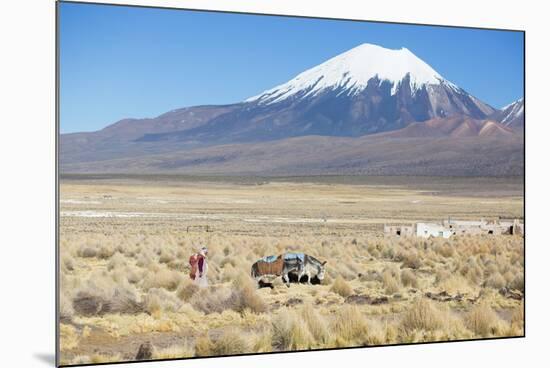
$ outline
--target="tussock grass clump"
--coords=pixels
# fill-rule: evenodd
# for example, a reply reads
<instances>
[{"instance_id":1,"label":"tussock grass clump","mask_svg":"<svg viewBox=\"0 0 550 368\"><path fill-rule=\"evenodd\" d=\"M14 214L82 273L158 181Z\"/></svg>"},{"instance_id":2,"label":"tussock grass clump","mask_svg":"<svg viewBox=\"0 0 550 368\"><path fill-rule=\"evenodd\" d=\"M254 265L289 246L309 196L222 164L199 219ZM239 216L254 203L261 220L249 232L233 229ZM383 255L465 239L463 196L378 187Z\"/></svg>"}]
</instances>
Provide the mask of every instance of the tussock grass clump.
<instances>
[{"instance_id":1,"label":"tussock grass clump","mask_svg":"<svg viewBox=\"0 0 550 368\"><path fill-rule=\"evenodd\" d=\"M154 315L164 311L169 311L174 312L178 311L181 306L181 301L173 294L169 292L164 289L157 288L153 288L148 290L148 292L144 298L144 302L145 310L149 313Z\"/></svg>"},{"instance_id":2,"label":"tussock grass clump","mask_svg":"<svg viewBox=\"0 0 550 368\"><path fill-rule=\"evenodd\" d=\"M217 339L213 339L205 335L198 338L195 343L195 356L208 356L229 355L240 354L250 352L251 348L250 342L243 335L242 330L240 333L233 330L225 330Z\"/></svg>"},{"instance_id":3,"label":"tussock grass clump","mask_svg":"<svg viewBox=\"0 0 550 368\"><path fill-rule=\"evenodd\" d=\"M462 276L458 274L456 274L444 279L438 283L439 287L444 290L451 294L463 293L472 293L473 289L467 279Z\"/></svg>"},{"instance_id":4,"label":"tussock grass clump","mask_svg":"<svg viewBox=\"0 0 550 368\"><path fill-rule=\"evenodd\" d=\"M418 269L423 266L422 265L422 261L419 255L416 251L410 251L400 255L400 257L402 261L402 266L406 268L417 269Z\"/></svg>"},{"instance_id":5,"label":"tussock grass clump","mask_svg":"<svg viewBox=\"0 0 550 368\"><path fill-rule=\"evenodd\" d=\"M115 249L113 246L106 244L104 244L98 249L96 257L100 259L107 259L111 258L114 254L116 250Z\"/></svg>"},{"instance_id":6,"label":"tussock grass clump","mask_svg":"<svg viewBox=\"0 0 550 368\"><path fill-rule=\"evenodd\" d=\"M76 255L82 258L91 258L96 257L97 253L97 248L91 245L84 245L79 248Z\"/></svg>"},{"instance_id":7,"label":"tussock grass clump","mask_svg":"<svg viewBox=\"0 0 550 368\"><path fill-rule=\"evenodd\" d=\"M496 272L495 272L487 279L485 284L488 288L489 287L496 289L500 289L502 288L506 285L506 281L504 278L500 273Z\"/></svg>"},{"instance_id":8,"label":"tussock grass clump","mask_svg":"<svg viewBox=\"0 0 550 368\"><path fill-rule=\"evenodd\" d=\"M315 342L313 337L309 330L307 325L301 316L297 315L295 311L285 308L280 311L272 320L272 344L274 349L279 351L294 350L299 350L310 349Z\"/></svg>"},{"instance_id":9,"label":"tussock grass clump","mask_svg":"<svg viewBox=\"0 0 550 368\"><path fill-rule=\"evenodd\" d=\"M310 303L306 303L301 309L299 313L302 318L306 324L311 334L314 338L316 343L320 346L324 346L328 342L329 338L329 332L325 321L318 311L314 309Z\"/></svg>"},{"instance_id":10,"label":"tussock grass clump","mask_svg":"<svg viewBox=\"0 0 550 368\"><path fill-rule=\"evenodd\" d=\"M208 356L212 355L211 351L212 353L213 344L209 337L207 335L203 335L196 338L195 343L195 356L199 357Z\"/></svg>"},{"instance_id":11,"label":"tussock grass clump","mask_svg":"<svg viewBox=\"0 0 550 368\"><path fill-rule=\"evenodd\" d=\"M401 288L401 284L400 275L398 269L390 267L384 270L382 274L382 283L384 287L387 294L392 295L398 292Z\"/></svg>"},{"instance_id":12,"label":"tussock grass clump","mask_svg":"<svg viewBox=\"0 0 550 368\"><path fill-rule=\"evenodd\" d=\"M70 350L75 348L79 345L80 336L74 326L62 323L59 327L60 339L59 341L60 345L60 350L63 351Z\"/></svg>"},{"instance_id":13,"label":"tussock grass clump","mask_svg":"<svg viewBox=\"0 0 550 368\"><path fill-rule=\"evenodd\" d=\"M112 256L107 265L107 268L109 271L114 270L122 269L126 264L126 258L121 253L117 253Z\"/></svg>"},{"instance_id":14,"label":"tussock grass clump","mask_svg":"<svg viewBox=\"0 0 550 368\"><path fill-rule=\"evenodd\" d=\"M264 301L258 294L256 288L252 286L248 281L239 287L235 285L233 291L232 291L227 303L230 308L238 312L242 312L248 309L256 313L261 313L266 312L268 308L266 303Z\"/></svg>"},{"instance_id":15,"label":"tussock grass clump","mask_svg":"<svg viewBox=\"0 0 550 368\"><path fill-rule=\"evenodd\" d=\"M180 273L167 269L161 269L156 272L152 271L148 272L141 286L145 290L152 288L163 288L172 291L176 289L182 281L182 277Z\"/></svg>"},{"instance_id":16,"label":"tussock grass clump","mask_svg":"<svg viewBox=\"0 0 550 368\"><path fill-rule=\"evenodd\" d=\"M71 255L67 254L65 255L63 255L61 259L62 270L65 271L74 271L75 267L75 263L74 259Z\"/></svg>"},{"instance_id":17,"label":"tussock grass clump","mask_svg":"<svg viewBox=\"0 0 550 368\"><path fill-rule=\"evenodd\" d=\"M401 281L404 286L409 286L414 288L418 288L418 281L413 271L409 269L403 269L401 273Z\"/></svg>"},{"instance_id":18,"label":"tussock grass clump","mask_svg":"<svg viewBox=\"0 0 550 368\"><path fill-rule=\"evenodd\" d=\"M452 275L448 270L444 269L437 269L436 274L435 280L436 284L440 284L451 277Z\"/></svg>"},{"instance_id":19,"label":"tussock grass clump","mask_svg":"<svg viewBox=\"0 0 550 368\"><path fill-rule=\"evenodd\" d=\"M195 291L188 300L194 308L207 314L214 313L220 313L226 310L232 310L238 312L243 312L247 310L256 313L262 313L267 311L268 307L264 300L258 294L250 279L241 278L241 282L236 280L231 287L221 287L204 289ZM185 293L183 288L179 291Z\"/></svg>"},{"instance_id":20,"label":"tussock grass clump","mask_svg":"<svg viewBox=\"0 0 550 368\"><path fill-rule=\"evenodd\" d=\"M342 297L346 297L351 295L353 294L353 290L349 284L340 276L338 276L334 281L330 289L330 291L331 291L342 296Z\"/></svg>"},{"instance_id":21,"label":"tussock grass clump","mask_svg":"<svg viewBox=\"0 0 550 368\"><path fill-rule=\"evenodd\" d=\"M61 293L60 295L59 306L59 316L62 321L67 320L65 321L70 321L72 318L74 314L74 310L70 296L67 295L67 293Z\"/></svg>"},{"instance_id":22,"label":"tussock grass clump","mask_svg":"<svg viewBox=\"0 0 550 368\"><path fill-rule=\"evenodd\" d=\"M464 321L467 328L479 335L485 337L498 334L502 327L500 318L494 311L488 303L481 303L476 306L465 316Z\"/></svg>"},{"instance_id":23,"label":"tussock grass clump","mask_svg":"<svg viewBox=\"0 0 550 368\"><path fill-rule=\"evenodd\" d=\"M479 285L479 284L483 277L483 272L481 268L476 264L471 265L473 266L465 266L466 270L464 274L464 275L470 282L474 284Z\"/></svg>"},{"instance_id":24,"label":"tussock grass clump","mask_svg":"<svg viewBox=\"0 0 550 368\"><path fill-rule=\"evenodd\" d=\"M133 286L126 282L117 283L107 276L96 275L92 277L82 286L77 291L72 304L76 314L86 316L102 315L108 313L124 313L133 314L143 311L143 305L137 289Z\"/></svg>"},{"instance_id":25,"label":"tussock grass clump","mask_svg":"<svg viewBox=\"0 0 550 368\"><path fill-rule=\"evenodd\" d=\"M159 263L167 264L173 261L175 257L175 255L172 251L165 249L163 249L159 257Z\"/></svg>"},{"instance_id":26,"label":"tussock grass clump","mask_svg":"<svg viewBox=\"0 0 550 368\"><path fill-rule=\"evenodd\" d=\"M250 342L244 337L242 332L238 332L234 330L225 330L219 338L213 341L212 348L212 355L227 355L240 354L250 352Z\"/></svg>"},{"instance_id":27,"label":"tussock grass clump","mask_svg":"<svg viewBox=\"0 0 550 368\"><path fill-rule=\"evenodd\" d=\"M401 320L400 327L407 332L415 330L419 330L432 331L443 328L445 322L443 313L428 299L420 298L414 302L405 314Z\"/></svg>"},{"instance_id":28,"label":"tussock grass clump","mask_svg":"<svg viewBox=\"0 0 550 368\"><path fill-rule=\"evenodd\" d=\"M89 364L90 363L97 364L104 363L108 363L120 361L122 360L122 358L121 354L108 355L104 354L95 353L90 356Z\"/></svg>"},{"instance_id":29,"label":"tussock grass clump","mask_svg":"<svg viewBox=\"0 0 550 368\"><path fill-rule=\"evenodd\" d=\"M380 273L374 270L371 270L364 273L363 272L359 278L360 281L365 282L370 282L375 281L382 282L382 277Z\"/></svg>"},{"instance_id":30,"label":"tussock grass clump","mask_svg":"<svg viewBox=\"0 0 550 368\"><path fill-rule=\"evenodd\" d=\"M229 288L221 287L211 287L207 289L202 289L197 292L190 298L189 302L193 307L194 309L202 312L206 314L215 313L220 313L229 308L228 300L231 294L231 290Z\"/></svg>"},{"instance_id":31,"label":"tussock grass clump","mask_svg":"<svg viewBox=\"0 0 550 368\"><path fill-rule=\"evenodd\" d=\"M260 353L267 352L273 352L272 339L272 332L270 328L265 328L253 335L251 346L252 346L252 351Z\"/></svg>"},{"instance_id":32,"label":"tussock grass clump","mask_svg":"<svg viewBox=\"0 0 550 368\"><path fill-rule=\"evenodd\" d=\"M181 345L173 345L162 349L154 348L152 356L153 359L174 359L192 357L195 355L195 350L193 346L189 343L185 343Z\"/></svg>"},{"instance_id":33,"label":"tussock grass clump","mask_svg":"<svg viewBox=\"0 0 550 368\"><path fill-rule=\"evenodd\" d=\"M86 355L75 355L71 360L66 362L62 359L61 362L63 364L80 365L84 364L88 364L92 361L91 360L90 356Z\"/></svg>"},{"instance_id":34,"label":"tussock grass clump","mask_svg":"<svg viewBox=\"0 0 550 368\"><path fill-rule=\"evenodd\" d=\"M522 274L518 274L520 275L515 276L511 282L509 283L509 287L512 289L518 290L522 292L524 292L524 275Z\"/></svg>"},{"instance_id":35,"label":"tussock grass clump","mask_svg":"<svg viewBox=\"0 0 550 368\"><path fill-rule=\"evenodd\" d=\"M436 253L446 258L448 258L452 257L455 253L455 248L448 243L447 243L440 245L436 245L434 249Z\"/></svg>"},{"instance_id":36,"label":"tussock grass clump","mask_svg":"<svg viewBox=\"0 0 550 368\"><path fill-rule=\"evenodd\" d=\"M190 280L186 280L181 283L177 289L176 293L178 297L182 300L187 301L199 290L199 286L194 283Z\"/></svg>"},{"instance_id":37,"label":"tussock grass clump","mask_svg":"<svg viewBox=\"0 0 550 368\"><path fill-rule=\"evenodd\" d=\"M136 284L140 282L143 278L145 273L145 271L135 266L131 265L127 265L124 269L124 273L126 276L127 281L132 284Z\"/></svg>"},{"instance_id":38,"label":"tussock grass clump","mask_svg":"<svg viewBox=\"0 0 550 368\"><path fill-rule=\"evenodd\" d=\"M511 325L511 329L513 329L513 334L516 335L521 335L523 334L524 324L524 304L523 302L513 310L510 323Z\"/></svg>"},{"instance_id":39,"label":"tussock grass clump","mask_svg":"<svg viewBox=\"0 0 550 368\"><path fill-rule=\"evenodd\" d=\"M335 315L330 328L335 338L340 341L336 344L340 346L363 344L367 337L369 329L367 321L363 314L360 311L357 306L351 305L345 305L339 309Z\"/></svg>"}]
</instances>

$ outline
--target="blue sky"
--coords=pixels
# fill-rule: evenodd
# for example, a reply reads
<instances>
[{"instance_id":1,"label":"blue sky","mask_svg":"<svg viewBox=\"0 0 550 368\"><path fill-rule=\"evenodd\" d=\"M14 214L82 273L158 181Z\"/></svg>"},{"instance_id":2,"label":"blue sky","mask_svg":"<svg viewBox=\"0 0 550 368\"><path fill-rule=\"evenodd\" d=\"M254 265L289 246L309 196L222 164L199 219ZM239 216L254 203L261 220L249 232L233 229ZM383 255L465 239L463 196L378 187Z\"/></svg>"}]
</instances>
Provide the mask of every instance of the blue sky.
<instances>
[{"instance_id":1,"label":"blue sky","mask_svg":"<svg viewBox=\"0 0 550 368\"><path fill-rule=\"evenodd\" d=\"M362 43L373 43L389 48L407 48L429 64L443 76L482 100L498 108L523 96L523 34L519 32L479 30L375 23L216 13L175 10L60 3L60 124L62 133L97 130L124 118L154 117L176 108L204 104L221 104L237 102L288 80L303 71Z\"/></svg>"}]
</instances>

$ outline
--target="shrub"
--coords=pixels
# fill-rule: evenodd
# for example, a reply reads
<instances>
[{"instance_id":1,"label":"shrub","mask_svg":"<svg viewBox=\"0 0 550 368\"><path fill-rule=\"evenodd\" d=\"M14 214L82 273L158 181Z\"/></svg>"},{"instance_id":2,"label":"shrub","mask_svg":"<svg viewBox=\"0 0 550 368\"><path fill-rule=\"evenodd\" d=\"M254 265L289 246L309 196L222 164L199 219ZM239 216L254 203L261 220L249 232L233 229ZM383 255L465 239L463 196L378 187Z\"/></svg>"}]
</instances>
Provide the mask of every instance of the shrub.
<instances>
[{"instance_id":1,"label":"shrub","mask_svg":"<svg viewBox=\"0 0 550 368\"><path fill-rule=\"evenodd\" d=\"M467 328L479 335L484 337L492 335L497 335L500 330L501 326L501 320L491 307L486 303L481 303L473 308L465 317L464 321Z\"/></svg>"},{"instance_id":2,"label":"shrub","mask_svg":"<svg viewBox=\"0 0 550 368\"><path fill-rule=\"evenodd\" d=\"M334 281L330 289L330 291L331 291L344 297L350 296L353 292L353 290L345 280L340 276L338 276Z\"/></svg>"},{"instance_id":3,"label":"shrub","mask_svg":"<svg viewBox=\"0 0 550 368\"><path fill-rule=\"evenodd\" d=\"M402 329L403 329L407 332L414 330L420 330L433 331L442 328L445 321L441 311L437 309L431 301L423 298L418 298L412 305L408 311L404 315L400 325Z\"/></svg>"}]
</instances>

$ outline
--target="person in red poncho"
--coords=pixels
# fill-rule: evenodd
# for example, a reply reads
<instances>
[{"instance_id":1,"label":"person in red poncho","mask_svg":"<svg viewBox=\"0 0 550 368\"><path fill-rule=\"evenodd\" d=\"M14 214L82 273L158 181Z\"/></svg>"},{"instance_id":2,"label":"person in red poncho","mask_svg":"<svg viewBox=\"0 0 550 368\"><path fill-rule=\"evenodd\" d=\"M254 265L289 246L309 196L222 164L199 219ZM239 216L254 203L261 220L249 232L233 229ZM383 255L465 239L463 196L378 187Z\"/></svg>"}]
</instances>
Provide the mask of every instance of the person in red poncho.
<instances>
[{"instance_id":1,"label":"person in red poncho","mask_svg":"<svg viewBox=\"0 0 550 368\"><path fill-rule=\"evenodd\" d=\"M192 255L189 260L191 268L190 277L199 287L208 287L207 274L208 267L207 258L208 250L206 247L202 247L197 253Z\"/></svg>"}]
</instances>

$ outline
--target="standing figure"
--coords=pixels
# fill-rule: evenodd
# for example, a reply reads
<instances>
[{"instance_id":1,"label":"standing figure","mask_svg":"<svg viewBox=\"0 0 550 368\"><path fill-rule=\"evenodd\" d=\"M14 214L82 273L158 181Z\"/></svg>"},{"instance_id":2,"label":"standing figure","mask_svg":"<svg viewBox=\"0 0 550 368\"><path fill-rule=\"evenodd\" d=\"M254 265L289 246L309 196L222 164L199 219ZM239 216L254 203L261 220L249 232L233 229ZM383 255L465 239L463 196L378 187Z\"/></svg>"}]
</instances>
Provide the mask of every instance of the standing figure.
<instances>
[{"instance_id":1,"label":"standing figure","mask_svg":"<svg viewBox=\"0 0 550 368\"><path fill-rule=\"evenodd\" d=\"M208 287L207 274L208 269L207 258L208 250L206 247L202 247L197 253L192 255L189 260L191 268L190 277L199 287Z\"/></svg>"}]
</instances>

